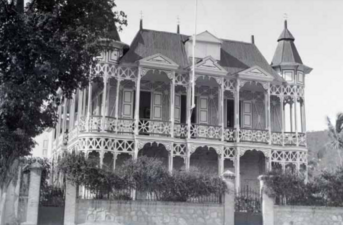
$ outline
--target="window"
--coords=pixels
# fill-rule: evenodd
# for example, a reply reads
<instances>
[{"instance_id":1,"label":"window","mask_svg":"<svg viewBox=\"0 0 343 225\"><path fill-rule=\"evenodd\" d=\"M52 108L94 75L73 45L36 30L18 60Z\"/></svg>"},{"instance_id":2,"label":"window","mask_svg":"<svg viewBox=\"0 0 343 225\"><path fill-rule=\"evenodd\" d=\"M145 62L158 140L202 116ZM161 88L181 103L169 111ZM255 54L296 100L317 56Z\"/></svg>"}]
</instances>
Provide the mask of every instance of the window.
<instances>
[{"instance_id":1,"label":"window","mask_svg":"<svg viewBox=\"0 0 343 225\"><path fill-rule=\"evenodd\" d=\"M283 71L283 78L287 81L294 81L294 75L293 71L289 70L285 70L287 71Z\"/></svg>"},{"instance_id":2,"label":"window","mask_svg":"<svg viewBox=\"0 0 343 225\"><path fill-rule=\"evenodd\" d=\"M299 83L303 83L304 81L304 76L303 72L299 71L298 72L298 81Z\"/></svg>"}]
</instances>

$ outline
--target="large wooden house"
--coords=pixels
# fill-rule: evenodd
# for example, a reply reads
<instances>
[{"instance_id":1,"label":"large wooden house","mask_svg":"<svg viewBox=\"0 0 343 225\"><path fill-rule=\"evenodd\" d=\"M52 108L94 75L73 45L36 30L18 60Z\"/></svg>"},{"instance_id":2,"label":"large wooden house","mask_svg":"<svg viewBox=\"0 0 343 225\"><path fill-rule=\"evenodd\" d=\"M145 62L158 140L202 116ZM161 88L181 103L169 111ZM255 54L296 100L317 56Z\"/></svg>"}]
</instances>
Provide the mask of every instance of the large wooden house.
<instances>
[{"instance_id":1,"label":"large wooden house","mask_svg":"<svg viewBox=\"0 0 343 225\"><path fill-rule=\"evenodd\" d=\"M112 170L121 166L124 160L131 157L136 158L142 155L160 158L171 171L197 167L201 172L222 174L224 170L232 170L236 175L236 188L247 185L257 189L258 185L257 176L272 169L307 172L307 157L304 89L306 76L312 69L304 65L294 43L294 38L288 29L286 20L284 29L277 41L277 47L271 64L269 64L254 43L253 38L251 43L221 39L206 31L196 35L195 60L195 108L191 110L192 36L180 34L178 26L177 33L172 33L143 29L141 20L141 26L130 47L119 41L113 43L117 50L110 52L103 52L88 87L77 91L71 99L63 99L58 111L59 117L54 136L52 153L54 160L58 159L64 151L82 151L88 156L99 160L99 166Z\"/></svg>"}]
</instances>

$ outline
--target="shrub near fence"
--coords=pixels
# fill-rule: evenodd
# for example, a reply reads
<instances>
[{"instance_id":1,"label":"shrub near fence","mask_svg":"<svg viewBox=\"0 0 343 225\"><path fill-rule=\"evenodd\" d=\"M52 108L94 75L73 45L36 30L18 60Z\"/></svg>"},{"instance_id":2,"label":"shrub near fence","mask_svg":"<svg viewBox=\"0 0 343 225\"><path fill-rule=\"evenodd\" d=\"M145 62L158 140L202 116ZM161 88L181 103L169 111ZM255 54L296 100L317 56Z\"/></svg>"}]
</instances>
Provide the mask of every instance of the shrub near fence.
<instances>
[{"instance_id":1,"label":"shrub near fence","mask_svg":"<svg viewBox=\"0 0 343 225\"><path fill-rule=\"evenodd\" d=\"M132 199L134 192L136 200L161 201L188 202L207 203L221 203L221 197L224 193L226 188L225 184L219 177L201 173L196 171L184 172L180 172L174 171L172 175L163 165L161 161L157 159L145 157L139 157L136 161L130 160L126 161L121 168L113 172L98 168L96 164L88 160L81 154L67 154L61 161L58 167L66 176L69 181L73 182L79 186L79 193L82 198L93 199L100 199L127 200Z\"/></svg>"},{"instance_id":2,"label":"shrub near fence","mask_svg":"<svg viewBox=\"0 0 343 225\"><path fill-rule=\"evenodd\" d=\"M299 175L295 174L287 173L283 174L277 173L270 173L266 183L270 190L269 196L274 197L277 205L297 205L322 206L343 207L343 167L333 172L323 172L319 176L314 178L310 181L306 183L303 177Z\"/></svg>"}]
</instances>

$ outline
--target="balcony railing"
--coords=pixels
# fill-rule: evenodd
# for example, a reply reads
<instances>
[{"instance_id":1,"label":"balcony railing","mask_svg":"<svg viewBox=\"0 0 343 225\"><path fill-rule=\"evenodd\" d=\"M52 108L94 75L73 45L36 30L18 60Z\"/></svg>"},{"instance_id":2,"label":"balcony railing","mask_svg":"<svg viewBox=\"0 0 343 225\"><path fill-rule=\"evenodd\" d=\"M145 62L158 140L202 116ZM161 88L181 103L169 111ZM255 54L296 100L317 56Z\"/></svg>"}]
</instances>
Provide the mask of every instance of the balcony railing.
<instances>
[{"instance_id":1,"label":"balcony railing","mask_svg":"<svg viewBox=\"0 0 343 225\"><path fill-rule=\"evenodd\" d=\"M170 136L171 127L170 124L172 124L168 121L153 120L147 119L140 119L138 125L138 130L139 134L144 135L151 135L166 136Z\"/></svg>"},{"instance_id":2,"label":"balcony railing","mask_svg":"<svg viewBox=\"0 0 343 225\"><path fill-rule=\"evenodd\" d=\"M239 133L240 141L245 142L265 143L269 143L269 131L267 130L247 129L243 128L245 129L241 129Z\"/></svg>"},{"instance_id":3,"label":"balcony railing","mask_svg":"<svg viewBox=\"0 0 343 225\"><path fill-rule=\"evenodd\" d=\"M113 117L105 117L105 122L102 116L90 116L88 123L85 117L81 117L78 123L78 129L73 129L69 135L69 140L72 140L76 136L78 132L108 132L122 134L134 134L135 130L135 120L131 119L121 118L117 119ZM271 145L286 146L297 146L306 147L306 133L298 133L298 138L295 132L272 132L270 137L268 130L249 129L241 128L239 132L239 136L240 142L245 142L269 144L270 140ZM237 142L237 131L233 128L225 128L223 134L221 126L201 124L192 124L190 127L190 138L196 138L214 140L220 140L224 139L225 142ZM165 121L145 119L140 119L138 123L138 134L141 135L162 136L171 137L171 121ZM183 139L187 138L187 124L183 123L174 123L174 137ZM56 144L60 145L63 141L63 137L59 137Z\"/></svg>"},{"instance_id":4,"label":"balcony railing","mask_svg":"<svg viewBox=\"0 0 343 225\"><path fill-rule=\"evenodd\" d=\"M220 140L222 136L222 127L220 126L209 125L203 124L192 124L191 127L190 133L192 138L196 138L213 139Z\"/></svg>"},{"instance_id":5,"label":"balcony railing","mask_svg":"<svg viewBox=\"0 0 343 225\"><path fill-rule=\"evenodd\" d=\"M187 138L187 124L181 123L175 123L174 126L174 137L179 138Z\"/></svg>"},{"instance_id":6,"label":"balcony railing","mask_svg":"<svg viewBox=\"0 0 343 225\"><path fill-rule=\"evenodd\" d=\"M272 132L272 145L277 145L282 146L283 144L283 137L282 132Z\"/></svg>"},{"instance_id":7,"label":"balcony railing","mask_svg":"<svg viewBox=\"0 0 343 225\"><path fill-rule=\"evenodd\" d=\"M236 140L236 132L234 128L225 128L224 133L224 140L228 142L235 142Z\"/></svg>"}]
</instances>

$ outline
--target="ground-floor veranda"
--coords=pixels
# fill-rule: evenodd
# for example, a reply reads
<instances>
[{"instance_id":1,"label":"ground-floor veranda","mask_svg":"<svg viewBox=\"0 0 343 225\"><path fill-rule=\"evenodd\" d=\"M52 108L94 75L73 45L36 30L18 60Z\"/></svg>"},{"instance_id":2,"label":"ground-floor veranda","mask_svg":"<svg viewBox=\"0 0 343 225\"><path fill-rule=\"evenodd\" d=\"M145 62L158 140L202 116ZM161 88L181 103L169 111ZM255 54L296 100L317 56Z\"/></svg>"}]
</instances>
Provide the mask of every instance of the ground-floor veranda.
<instances>
[{"instance_id":1,"label":"ground-floor veranda","mask_svg":"<svg viewBox=\"0 0 343 225\"><path fill-rule=\"evenodd\" d=\"M64 148L70 152L75 151L79 151L84 152L86 156L96 159L101 167L112 171L122 166L124 161L131 158L136 158L140 156L146 156L160 159L169 171L195 169L203 173L208 173L218 175L222 175L224 171L229 170L236 174L236 187L238 191L240 187L247 186L258 189L259 186L257 177L265 172L273 170L300 172L307 174L307 150L303 148L284 147L265 145L256 145L241 143L224 143L206 141L188 140L181 142L176 142L168 140L161 140L158 138L125 138L86 135L73 139ZM63 151L55 151L54 158L56 162L61 155L57 153Z\"/></svg>"}]
</instances>

